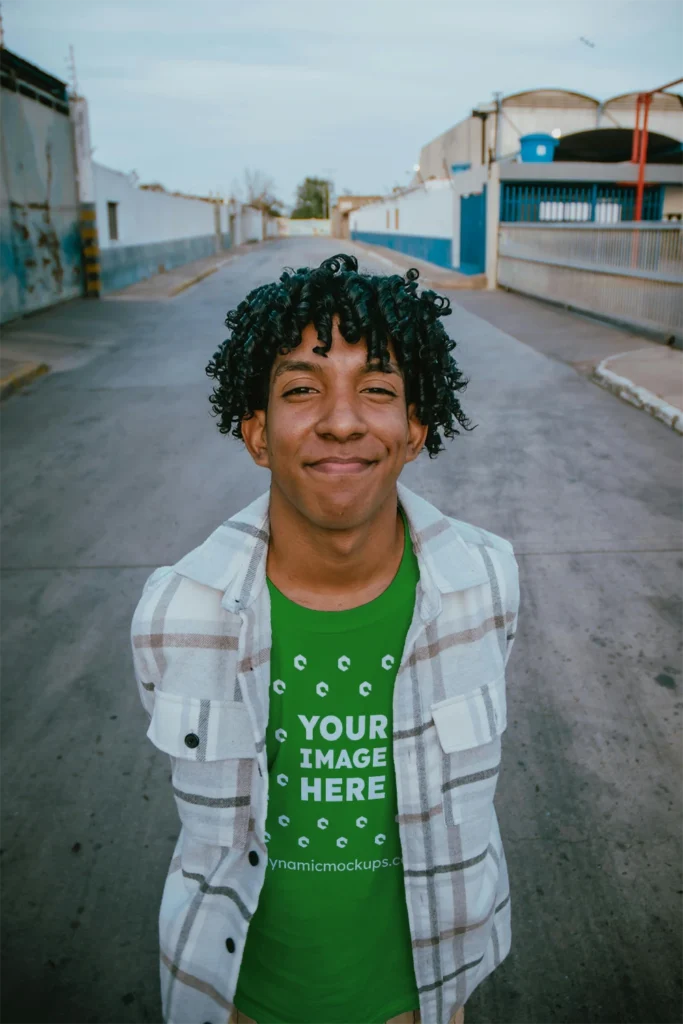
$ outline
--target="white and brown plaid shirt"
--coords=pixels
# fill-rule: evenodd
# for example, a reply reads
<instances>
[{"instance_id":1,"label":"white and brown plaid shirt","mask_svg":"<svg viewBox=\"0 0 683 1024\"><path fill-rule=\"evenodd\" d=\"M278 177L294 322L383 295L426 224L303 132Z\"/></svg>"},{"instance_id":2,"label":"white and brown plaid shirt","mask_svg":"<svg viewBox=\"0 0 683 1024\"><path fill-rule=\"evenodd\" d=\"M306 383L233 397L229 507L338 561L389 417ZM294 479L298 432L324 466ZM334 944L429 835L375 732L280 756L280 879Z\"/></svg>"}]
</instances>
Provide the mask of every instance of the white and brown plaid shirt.
<instances>
[{"instance_id":1,"label":"white and brown plaid shirt","mask_svg":"<svg viewBox=\"0 0 683 1024\"><path fill-rule=\"evenodd\" d=\"M249 923L257 905L267 865L265 835L268 783L265 739L269 707L271 631L266 562L269 533L269 491L219 527L202 544L171 567L160 568L149 577L133 617L131 634L135 672L142 701L151 718L147 737L171 758L173 787L182 826L165 885L159 923L163 1015L167 1024L228 1024ZM393 750L406 897L422 1024L445 1024L510 951L511 911L507 867L493 802L501 756L501 735L506 727L505 669L515 637L519 599L518 568L511 543L488 531L448 517L399 483L398 496L407 517L420 572L414 611L393 693Z\"/></svg>"}]
</instances>

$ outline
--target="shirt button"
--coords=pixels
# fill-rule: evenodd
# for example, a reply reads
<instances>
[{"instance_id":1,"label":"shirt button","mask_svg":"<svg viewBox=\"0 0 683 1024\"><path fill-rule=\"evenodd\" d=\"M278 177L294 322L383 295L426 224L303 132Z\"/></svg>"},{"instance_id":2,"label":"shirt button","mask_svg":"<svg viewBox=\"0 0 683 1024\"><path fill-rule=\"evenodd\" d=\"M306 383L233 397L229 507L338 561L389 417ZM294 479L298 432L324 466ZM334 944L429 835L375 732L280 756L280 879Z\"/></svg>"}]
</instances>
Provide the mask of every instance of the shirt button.
<instances>
[{"instance_id":1,"label":"shirt button","mask_svg":"<svg viewBox=\"0 0 683 1024\"><path fill-rule=\"evenodd\" d=\"M235 944L233 938L228 938L225 944L228 952L232 954L235 950Z\"/></svg>"},{"instance_id":2,"label":"shirt button","mask_svg":"<svg viewBox=\"0 0 683 1024\"><path fill-rule=\"evenodd\" d=\"M184 741L186 746L190 748L196 748L199 744L199 738L196 734L192 733L188 733L185 737Z\"/></svg>"},{"instance_id":3,"label":"shirt button","mask_svg":"<svg viewBox=\"0 0 683 1024\"><path fill-rule=\"evenodd\" d=\"M254 851L250 851L249 856L249 861L252 866L257 866L259 862L259 858L258 854Z\"/></svg>"}]
</instances>

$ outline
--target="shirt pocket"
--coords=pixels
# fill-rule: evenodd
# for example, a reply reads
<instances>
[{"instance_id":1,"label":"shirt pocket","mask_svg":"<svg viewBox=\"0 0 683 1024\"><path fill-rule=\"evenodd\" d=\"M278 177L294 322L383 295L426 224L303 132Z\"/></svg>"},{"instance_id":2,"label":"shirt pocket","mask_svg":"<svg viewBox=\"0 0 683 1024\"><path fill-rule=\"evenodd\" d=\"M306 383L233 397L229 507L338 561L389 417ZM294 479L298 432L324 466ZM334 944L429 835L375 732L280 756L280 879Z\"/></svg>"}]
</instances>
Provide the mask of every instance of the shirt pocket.
<instances>
[{"instance_id":1,"label":"shirt pocket","mask_svg":"<svg viewBox=\"0 0 683 1024\"><path fill-rule=\"evenodd\" d=\"M451 827L479 819L490 819L501 760L501 735L507 726L505 679L502 675L470 692L434 703L430 707L441 751L442 779L442 798L446 826Z\"/></svg>"},{"instance_id":2,"label":"shirt pocket","mask_svg":"<svg viewBox=\"0 0 683 1024\"><path fill-rule=\"evenodd\" d=\"M193 837L212 845L241 849L246 846L249 829L253 781L257 753L248 711L243 702L211 700L176 695L157 690L150 724L147 736L157 748L169 754L171 759L173 791L182 825Z\"/></svg>"}]
</instances>

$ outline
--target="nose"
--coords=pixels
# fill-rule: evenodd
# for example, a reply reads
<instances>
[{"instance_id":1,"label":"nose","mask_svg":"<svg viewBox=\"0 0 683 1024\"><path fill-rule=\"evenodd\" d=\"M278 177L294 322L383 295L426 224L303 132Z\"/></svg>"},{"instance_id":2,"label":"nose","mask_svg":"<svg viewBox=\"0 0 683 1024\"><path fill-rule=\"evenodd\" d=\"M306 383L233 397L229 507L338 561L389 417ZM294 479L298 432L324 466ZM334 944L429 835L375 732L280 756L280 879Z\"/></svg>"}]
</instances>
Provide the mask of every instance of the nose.
<instances>
[{"instance_id":1,"label":"nose","mask_svg":"<svg viewBox=\"0 0 683 1024\"><path fill-rule=\"evenodd\" d=\"M362 415L362 411L354 389L339 388L330 390L316 426L316 431L319 436L342 443L351 440L364 436L368 428Z\"/></svg>"}]
</instances>

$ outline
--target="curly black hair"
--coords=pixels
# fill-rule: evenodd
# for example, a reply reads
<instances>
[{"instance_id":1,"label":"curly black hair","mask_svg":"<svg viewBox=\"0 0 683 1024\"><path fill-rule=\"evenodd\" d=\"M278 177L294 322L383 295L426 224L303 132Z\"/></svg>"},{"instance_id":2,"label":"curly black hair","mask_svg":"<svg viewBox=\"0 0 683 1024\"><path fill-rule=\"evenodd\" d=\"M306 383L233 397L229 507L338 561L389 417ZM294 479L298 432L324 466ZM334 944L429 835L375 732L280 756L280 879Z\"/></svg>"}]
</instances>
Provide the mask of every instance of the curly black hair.
<instances>
[{"instance_id":1,"label":"curly black hair","mask_svg":"<svg viewBox=\"0 0 683 1024\"><path fill-rule=\"evenodd\" d=\"M385 366L388 359L387 343L391 340L404 378L407 405L415 403L419 421L429 428L425 444L431 459L444 449L440 430L448 439L459 433L455 421L466 430L474 429L462 410L456 393L468 386L450 353L456 346L438 319L451 313L450 300L428 289L418 293L418 269L409 269L405 276L360 273L355 256L340 254L324 260L318 268L285 269L279 281L263 285L251 291L236 308L228 312L225 322L232 335L222 343L206 367L207 375L218 382L210 397L214 417L219 417L219 431L242 440L241 422L258 410L267 408L271 370L277 354L285 355L300 344L302 330L312 322L322 343L312 350L323 357L331 350L333 315L339 315L339 332L351 344L365 341L369 361Z\"/></svg>"}]
</instances>

